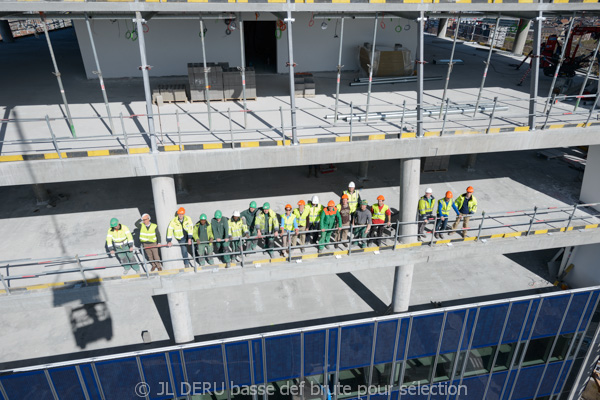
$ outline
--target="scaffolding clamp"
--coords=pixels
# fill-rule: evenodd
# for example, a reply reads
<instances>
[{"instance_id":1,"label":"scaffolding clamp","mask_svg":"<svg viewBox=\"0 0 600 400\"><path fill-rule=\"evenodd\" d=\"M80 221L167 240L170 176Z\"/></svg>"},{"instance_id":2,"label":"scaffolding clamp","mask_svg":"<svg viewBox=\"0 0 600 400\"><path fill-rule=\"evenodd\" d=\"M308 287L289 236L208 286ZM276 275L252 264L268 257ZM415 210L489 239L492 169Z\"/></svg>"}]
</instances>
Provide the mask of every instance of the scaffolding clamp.
<instances>
[{"instance_id":1,"label":"scaffolding clamp","mask_svg":"<svg viewBox=\"0 0 600 400\"><path fill-rule=\"evenodd\" d=\"M149 71L150 70L154 67L150 65L142 65L144 66L139 66L138 69L140 70L144 70L144 69Z\"/></svg>"},{"instance_id":2,"label":"scaffolding clamp","mask_svg":"<svg viewBox=\"0 0 600 400\"><path fill-rule=\"evenodd\" d=\"M290 61L286 62L286 67L290 67L290 63L289 62ZM292 66L295 67L298 65L294 62Z\"/></svg>"}]
</instances>

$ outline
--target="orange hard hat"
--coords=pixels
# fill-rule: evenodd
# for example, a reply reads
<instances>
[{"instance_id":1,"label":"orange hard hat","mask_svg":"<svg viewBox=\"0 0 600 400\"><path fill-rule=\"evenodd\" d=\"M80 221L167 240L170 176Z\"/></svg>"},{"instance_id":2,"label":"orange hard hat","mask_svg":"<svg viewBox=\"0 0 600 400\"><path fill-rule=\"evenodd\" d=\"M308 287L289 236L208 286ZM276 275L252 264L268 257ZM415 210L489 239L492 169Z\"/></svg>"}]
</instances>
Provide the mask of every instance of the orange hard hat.
<instances>
[{"instance_id":1,"label":"orange hard hat","mask_svg":"<svg viewBox=\"0 0 600 400\"><path fill-rule=\"evenodd\" d=\"M306 204L304 200L300 200L297 204L300 206L301 205L305 206Z\"/></svg>"},{"instance_id":2,"label":"orange hard hat","mask_svg":"<svg viewBox=\"0 0 600 400\"><path fill-rule=\"evenodd\" d=\"M452 198L453 198L453 193L451 191L447 191L445 197L449 199Z\"/></svg>"},{"instance_id":3,"label":"orange hard hat","mask_svg":"<svg viewBox=\"0 0 600 400\"><path fill-rule=\"evenodd\" d=\"M177 212L177 214L181 215L185 214L185 208L181 207L180 207Z\"/></svg>"},{"instance_id":4,"label":"orange hard hat","mask_svg":"<svg viewBox=\"0 0 600 400\"><path fill-rule=\"evenodd\" d=\"M332 200L330 200L327 205L329 207L335 207L335 202Z\"/></svg>"},{"instance_id":5,"label":"orange hard hat","mask_svg":"<svg viewBox=\"0 0 600 400\"><path fill-rule=\"evenodd\" d=\"M468 186L470 187L467 187L466 191L468 192L466 193L472 193L474 192L474 188L472 186Z\"/></svg>"},{"instance_id":6,"label":"orange hard hat","mask_svg":"<svg viewBox=\"0 0 600 400\"><path fill-rule=\"evenodd\" d=\"M291 211L292 207L290 204L286 204L285 208L287 211L288 207Z\"/></svg>"},{"instance_id":7,"label":"orange hard hat","mask_svg":"<svg viewBox=\"0 0 600 400\"><path fill-rule=\"evenodd\" d=\"M379 195L377 198L377 200L381 200L384 201L385 199L386 198L382 195Z\"/></svg>"},{"instance_id":8,"label":"orange hard hat","mask_svg":"<svg viewBox=\"0 0 600 400\"><path fill-rule=\"evenodd\" d=\"M343 194L341 198L344 199L349 199L349 196L347 194Z\"/></svg>"}]
</instances>

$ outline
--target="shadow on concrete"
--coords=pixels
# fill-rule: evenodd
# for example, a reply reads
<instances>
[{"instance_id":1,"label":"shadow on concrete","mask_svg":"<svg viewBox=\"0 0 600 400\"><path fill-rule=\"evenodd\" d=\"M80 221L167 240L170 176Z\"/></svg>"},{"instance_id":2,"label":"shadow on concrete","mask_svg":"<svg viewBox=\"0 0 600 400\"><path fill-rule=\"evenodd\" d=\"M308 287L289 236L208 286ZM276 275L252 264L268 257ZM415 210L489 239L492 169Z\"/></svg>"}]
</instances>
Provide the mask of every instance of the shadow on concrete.
<instances>
[{"instance_id":1,"label":"shadow on concrete","mask_svg":"<svg viewBox=\"0 0 600 400\"><path fill-rule=\"evenodd\" d=\"M172 327L171 317L169 308L168 303L167 295L157 295L152 297L153 300L162 322L170 340L174 342L174 333Z\"/></svg>"},{"instance_id":2,"label":"shadow on concrete","mask_svg":"<svg viewBox=\"0 0 600 400\"><path fill-rule=\"evenodd\" d=\"M336 275L365 302L368 306L372 308L374 312L378 315L383 315L389 307L382 300L351 273L340 273Z\"/></svg>"}]
</instances>

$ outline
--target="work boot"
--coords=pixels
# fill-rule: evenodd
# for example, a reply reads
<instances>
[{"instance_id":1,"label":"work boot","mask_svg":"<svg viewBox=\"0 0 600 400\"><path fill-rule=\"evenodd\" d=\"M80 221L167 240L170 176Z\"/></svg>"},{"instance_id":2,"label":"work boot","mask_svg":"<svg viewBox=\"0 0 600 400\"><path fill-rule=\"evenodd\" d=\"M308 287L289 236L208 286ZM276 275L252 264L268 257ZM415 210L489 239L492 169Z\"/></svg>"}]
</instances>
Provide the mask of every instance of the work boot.
<instances>
[{"instance_id":1,"label":"work boot","mask_svg":"<svg viewBox=\"0 0 600 400\"><path fill-rule=\"evenodd\" d=\"M239 256L235 256L235 260L238 262L242 261L241 260L241 257Z\"/></svg>"},{"instance_id":2,"label":"work boot","mask_svg":"<svg viewBox=\"0 0 600 400\"><path fill-rule=\"evenodd\" d=\"M162 271L163 269L160 265L158 268L158 271Z\"/></svg>"},{"instance_id":3,"label":"work boot","mask_svg":"<svg viewBox=\"0 0 600 400\"><path fill-rule=\"evenodd\" d=\"M127 275L128 274L130 270L128 269L129 270L124 270L123 275Z\"/></svg>"},{"instance_id":4,"label":"work boot","mask_svg":"<svg viewBox=\"0 0 600 400\"><path fill-rule=\"evenodd\" d=\"M231 263L230 262L226 262L226 264L225 268L230 268L231 267Z\"/></svg>"},{"instance_id":5,"label":"work boot","mask_svg":"<svg viewBox=\"0 0 600 400\"><path fill-rule=\"evenodd\" d=\"M305 248L302 248L300 249L301 253L305 253Z\"/></svg>"},{"instance_id":6,"label":"work boot","mask_svg":"<svg viewBox=\"0 0 600 400\"><path fill-rule=\"evenodd\" d=\"M319 254L323 253L323 249L321 248L319 248L317 252Z\"/></svg>"},{"instance_id":7,"label":"work boot","mask_svg":"<svg viewBox=\"0 0 600 400\"><path fill-rule=\"evenodd\" d=\"M157 268L156 266L153 266L150 271L151 272L155 271Z\"/></svg>"}]
</instances>

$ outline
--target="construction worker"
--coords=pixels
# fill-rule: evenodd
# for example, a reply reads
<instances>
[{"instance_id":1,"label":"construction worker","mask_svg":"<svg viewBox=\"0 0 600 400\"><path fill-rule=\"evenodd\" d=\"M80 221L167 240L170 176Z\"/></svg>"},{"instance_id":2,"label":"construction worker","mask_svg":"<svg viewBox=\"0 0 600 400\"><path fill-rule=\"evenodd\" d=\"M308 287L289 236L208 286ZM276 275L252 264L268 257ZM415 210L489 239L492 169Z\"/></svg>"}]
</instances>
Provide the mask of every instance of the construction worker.
<instances>
[{"instance_id":1,"label":"construction worker","mask_svg":"<svg viewBox=\"0 0 600 400\"><path fill-rule=\"evenodd\" d=\"M215 261L210 257L205 258L202 256L210 256L213 252L213 243L214 238L211 225L208 223L206 214L200 214L199 222L195 224L193 232L193 238L197 246L197 260L200 266L205 265L205 260L211 266Z\"/></svg>"},{"instance_id":2,"label":"construction worker","mask_svg":"<svg viewBox=\"0 0 600 400\"><path fill-rule=\"evenodd\" d=\"M425 195L420 198L418 202L418 214L419 218L418 229L418 237L419 241L423 241L425 236L424 231L428 220L433 218L433 210L435 206L435 199L432 193L432 188L426 188Z\"/></svg>"},{"instance_id":3,"label":"construction worker","mask_svg":"<svg viewBox=\"0 0 600 400\"><path fill-rule=\"evenodd\" d=\"M185 209L181 206L177 212L177 216L170 221L167 232L167 246L172 248L172 241L173 237L177 240L180 245L180 248L185 267L189 267L190 265L188 257L187 245L192 245L193 229L194 224L192 220L189 216L185 215Z\"/></svg>"},{"instance_id":4,"label":"construction worker","mask_svg":"<svg viewBox=\"0 0 600 400\"><path fill-rule=\"evenodd\" d=\"M384 204L385 198L382 194L377 197L378 204L373 204L371 208L373 229L371 231L371 236L375 238L374 240L377 246L381 245L384 227L384 226L391 227L391 211L388 206Z\"/></svg>"},{"instance_id":5,"label":"construction worker","mask_svg":"<svg viewBox=\"0 0 600 400\"><path fill-rule=\"evenodd\" d=\"M289 203L285 207L285 214L281 216L280 228L282 237L282 242L283 250L280 252L283 257L287 256L288 241L288 231L290 236L290 245L295 245L296 240L299 232L298 223L296 217L292 212L292 207Z\"/></svg>"},{"instance_id":6,"label":"construction worker","mask_svg":"<svg viewBox=\"0 0 600 400\"><path fill-rule=\"evenodd\" d=\"M141 216L142 222L140 229L139 239L148 260L152 265L151 271L156 271L154 270L162 271L162 266L160 260L160 255L158 246L157 229L157 225L151 222L151 218L149 214L146 213Z\"/></svg>"},{"instance_id":7,"label":"construction worker","mask_svg":"<svg viewBox=\"0 0 600 400\"><path fill-rule=\"evenodd\" d=\"M342 230L341 229L342 222L340 214L336 207L335 201L331 200L327 203L327 208L322 210L320 219L321 237L318 248L318 253L321 253L325 245L330 242L331 236L333 232L331 229L335 228L337 222L338 231Z\"/></svg>"},{"instance_id":8,"label":"construction worker","mask_svg":"<svg viewBox=\"0 0 600 400\"><path fill-rule=\"evenodd\" d=\"M346 190L342 193L348 196L348 203L350 208L350 212L353 214L355 213L359 205L361 200L359 191L355 189L355 184L352 180L348 185L348 190Z\"/></svg>"},{"instance_id":9,"label":"construction worker","mask_svg":"<svg viewBox=\"0 0 600 400\"><path fill-rule=\"evenodd\" d=\"M320 220L321 214L323 210L323 206L319 204L319 197L316 195L314 195L311 200L311 205L309 209L309 224L307 230L316 232L308 234L309 238L309 243L316 244L319 236Z\"/></svg>"},{"instance_id":10,"label":"construction worker","mask_svg":"<svg viewBox=\"0 0 600 400\"><path fill-rule=\"evenodd\" d=\"M450 191L447 191L443 199L438 200L437 221L435 229L435 237L439 239L443 239L443 233L447 228L447 221L448 223L450 209L454 208L458 213L457 209L452 199L454 194Z\"/></svg>"},{"instance_id":11,"label":"construction worker","mask_svg":"<svg viewBox=\"0 0 600 400\"><path fill-rule=\"evenodd\" d=\"M107 234L106 243L111 255L115 255L124 268L124 275L128 274L132 267L135 272L139 272L140 268L139 264L137 263L133 254L134 246L133 238L128 227L122 224L120 224L117 218L112 218L110 221L110 227Z\"/></svg>"},{"instance_id":12,"label":"construction worker","mask_svg":"<svg viewBox=\"0 0 600 400\"><path fill-rule=\"evenodd\" d=\"M301 246L304 246L305 244L306 235L300 232L306 231L309 224L310 207L306 207L306 203L304 200L300 200L297 204L298 204L298 208L294 209L293 213L296 217L296 222L297 220L299 234L294 236L292 239L292 246L296 246L296 239L300 238L299 239ZM305 253L305 248L301 247L300 252Z\"/></svg>"},{"instance_id":13,"label":"construction worker","mask_svg":"<svg viewBox=\"0 0 600 400\"><path fill-rule=\"evenodd\" d=\"M356 211L356 206L354 212L353 212L349 202L349 195L346 193L344 193L341 198L341 203L336 206L339 213L340 213L342 224L342 230L337 233L335 241L339 242L346 241L348 237L349 228L351 221L352 214ZM341 249L346 243L339 243L338 246ZM353 184L353 182L350 183Z\"/></svg>"},{"instance_id":14,"label":"construction worker","mask_svg":"<svg viewBox=\"0 0 600 400\"><path fill-rule=\"evenodd\" d=\"M275 238L279 236L278 232L279 226L276 213L270 209L270 203L265 202L262 208L262 212L256 217L255 222L258 238L262 238L262 235L265 235L264 242L264 248L272 258Z\"/></svg>"},{"instance_id":15,"label":"construction worker","mask_svg":"<svg viewBox=\"0 0 600 400\"><path fill-rule=\"evenodd\" d=\"M228 219L222 216L222 212L220 210L216 210L213 218L211 222L211 227L214 239L213 245L215 254L220 254L228 252L227 250L228 246L227 243L229 240L229 228ZM231 266L230 261L230 256L226 254L221 257L226 264L226 268L229 268Z\"/></svg>"},{"instance_id":16,"label":"construction worker","mask_svg":"<svg viewBox=\"0 0 600 400\"><path fill-rule=\"evenodd\" d=\"M229 223L229 239L231 243L231 248L232 252L239 252L241 247L240 246L240 238L243 236L249 237L248 227L241 218L239 210L235 210ZM235 261L241 261L241 256L235 254Z\"/></svg>"},{"instance_id":17,"label":"construction worker","mask_svg":"<svg viewBox=\"0 0 600 400\"><path fill-rule=\"evenodd\" d=\"M354 228L353 235L356 238L366 238L370 231L372 223L372 216L371 211L367 208L368 204L367 200L361 200L360 206L355 213L353 217L353 224L360 227ZM359 241L359 247L363 248L366 247L367 243L366 241Z\"/></svg>"},{"instance_id":18,"label":"construction worker","mask_svg":"<svg viewBox=\"0 0 600 400\"><path fill-rule=\"evenodd\" d=\"M246 225L250 234L250 236L255 237L256 235L255 219L258 213L257 207L257 203L255 201L251 201L248 209L241 212L241 216L242 220ZM246 240L245 250L254 250L256 246L256 239L251 240Z\"/></svg>"},{"instance_id":19,"label":"construction worker","mask_svg":"<svg viewBox=\"0 0 600 400\"><path fill-rule=\"evenodd\" d=\"M452 226L452 230L455 232L462 218L463 222L463 231L459 233L464 239L467 235L468 223L470 219L470 215L474 214L477 210L477 201L473 194L474 190L472 186L470 186L466 189L466 193L461 194L455 201L454 209L457 214L457 218Z\"/></svg>"}]
</instances>

